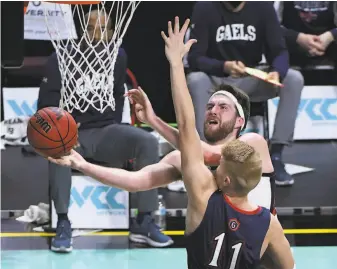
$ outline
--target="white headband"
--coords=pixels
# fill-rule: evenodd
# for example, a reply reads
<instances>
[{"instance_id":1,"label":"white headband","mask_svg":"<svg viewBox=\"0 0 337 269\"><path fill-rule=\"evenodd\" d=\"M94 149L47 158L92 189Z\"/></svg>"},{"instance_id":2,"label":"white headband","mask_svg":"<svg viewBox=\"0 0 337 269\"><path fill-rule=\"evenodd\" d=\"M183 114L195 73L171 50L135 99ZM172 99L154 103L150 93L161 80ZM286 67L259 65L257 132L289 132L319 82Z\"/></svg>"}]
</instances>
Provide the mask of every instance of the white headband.
<instances>
[{"instance_id":1,"label":"white headband","mask_svg":"<svg viewBox=\"0 0 337 269\"><path fill-rule=\"evenodd\" d=\"M222 90L215 92L210 98L210 99L214 97L216 95L224 95L228 97L228 98L232 100L236 107L238 111L240 117L244 119L246 121L243 110L242 106L239 103L237 99L234 95L229 92ZM241 127L241 131L243 129L244 125L242 125Z\"/></svg>"}]
</instances>

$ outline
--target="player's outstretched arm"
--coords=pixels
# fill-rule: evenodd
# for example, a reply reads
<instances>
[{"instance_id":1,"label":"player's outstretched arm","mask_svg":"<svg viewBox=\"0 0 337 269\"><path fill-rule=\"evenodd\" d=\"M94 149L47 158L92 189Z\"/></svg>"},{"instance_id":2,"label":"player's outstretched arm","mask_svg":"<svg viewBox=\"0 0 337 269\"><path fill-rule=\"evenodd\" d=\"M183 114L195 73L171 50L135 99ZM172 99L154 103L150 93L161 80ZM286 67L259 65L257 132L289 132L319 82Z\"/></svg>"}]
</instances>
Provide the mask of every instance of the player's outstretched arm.
<instances>
[{"instance_id":1,"label":"player's outstretched arm","mask_svg":"<svg viewBox=\"0 0 337 269\"><path fill-rule=\"evenodd\" d=\"M267 249L267 253L271 258L276 266L276 268L283 269L291 269L295 268L295 264L293 256L291 250L290 245L284 234L283 229L280 223L275 216L271 215L271 219L270 226L267 236L269 237L269 241Z\"/></svg>"},{"instance_id":2,"label":"player's outstretched arm","mask_svg":"<svg viewBox=\"0 0 337 269\"><path fill-rule=\"evenodd\" d=\"M167 58L170 63L170 70L172 94L175 112L179 130L179 148L181 152L181 165L183 177L188 195L188 206L193 208L195 212L197 211L203 214L207 204L209 196L217 189L216 185L211 173L204 164L204 160L202 148L199 136L196 130L194 110L191 97L187 87L182 59L196 40L190 40L184 45L184 37L190 20L186 20L180 31L178 16L175 20L174 30L170 21L168 24L168 37L162 32L162 36L165 42L165 53Z\"/></svg>"},{"instance_id":3,"label":"player's outstretched arm","mask_svg":"<svg viewBox=\"0 0 337 269\"><path fill-rule=\"evenodd\" d=\"M48 160L59 165L70 167L79 171L86 175L91 177L104 184L126 190L132 192L143 191L160 187L165 186L178 178L180 174L179 172L180 166L180 153L176 151L170 153L163 158L160 163L147 166L138 171L127 171L122 169L105 167L89 163L78 153L76 151L72 150L69 156L65 156L58 159L48 158Z\"/></svg>"}]
</instances>

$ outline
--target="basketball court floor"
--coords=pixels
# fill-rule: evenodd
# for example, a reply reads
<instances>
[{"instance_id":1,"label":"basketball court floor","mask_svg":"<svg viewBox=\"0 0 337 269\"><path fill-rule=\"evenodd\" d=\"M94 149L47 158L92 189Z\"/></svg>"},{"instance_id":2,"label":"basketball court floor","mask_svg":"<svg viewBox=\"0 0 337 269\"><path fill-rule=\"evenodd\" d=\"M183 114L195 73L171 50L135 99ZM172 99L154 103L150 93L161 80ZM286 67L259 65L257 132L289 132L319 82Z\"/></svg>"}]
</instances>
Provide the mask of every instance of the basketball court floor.
<instances>
[{"instance_id":1,"label":"basketball court floor","mask_svg":"<svg viewBox=\"0 0 337 269\"><path fill-rule=\"evenodd\" d=\"M25 269L48 268L90 269L94 268L107 269L115 268L124 269L138 269L159 268L163 269L182 268L186 268L186 250L179 248L172 248L170 249L136 249L114 250L101 250L97 249L91 250L79 250L75 251L70 255L58 255L47 250L36 251L32 250L16 251L8 251L2 252L2 256L1 269ZM297 269L305 269L312 268L329 269L336 268L334 256L337 252L337 247L295 247L293 250Z\"/></svg>"},{"instance_id":2,"label":"basketball court floor","mask_svg":"<svg viewBox=\"0 0 337 269\"><path fill-rule=\"evenodd\" d=\"M159 268L163 269L186 268L186 252L184 246L183 228L184 224L183 218L168 218L168 225L171 229L165 233L173 236L175 243L172 247L164 249L155 249L129 243L126 232L107 231L80 236L74 238L74 251L70 254L57 254L48 250L52 233L35 233L29 232L29 227L12 219L2 220L1 245L1 269L12 269L67 268L71 269L116 268L120 269L127 268L138 269ZM280 217L289 241L291 244L298 269L336 269L337 239L337 229L325 228L326 227L337 227L337 217L332 217L292 217L288 220L284 217ZM300 228L287 229L291 226Z\"/></svg>"}]
</instances>

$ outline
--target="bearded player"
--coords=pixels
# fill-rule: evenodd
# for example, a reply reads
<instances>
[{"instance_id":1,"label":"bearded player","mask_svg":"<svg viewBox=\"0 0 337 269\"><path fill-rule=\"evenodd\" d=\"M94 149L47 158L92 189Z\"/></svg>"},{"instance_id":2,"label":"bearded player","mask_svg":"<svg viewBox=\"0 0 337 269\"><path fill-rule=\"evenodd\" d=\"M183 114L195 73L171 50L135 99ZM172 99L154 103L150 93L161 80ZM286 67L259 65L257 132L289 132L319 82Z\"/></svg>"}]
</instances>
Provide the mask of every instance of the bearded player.
<instances>
[{"instance_id":1,"label":"bearded player","mask_svg":"<svg viewBox=\"0 0 337 269\"><path fill-rule=\"evenodd\" d=\"M202 145L206 164L210 166L210 169L214 169L219 163L221 155L221 146L226 142L236 139L246 127L250 112L250 106L249 97L242 91L236 87L228 85L222 84L213 89L214 93L209 100L206 108L204 126L204 134L208 143L201 141ZM244 134L241 139L252 141L262 157L262 164L264 176L261 180L258 185L248 196L258 204L268 208L275 213L275 207L274 190L275 184L273 178L273 169L268 150L267 143L262 136L254 133ZM176 148L179 148L178 137L180 131L170 126L155 115L151 104L145 92L140 88L128 91L128 95L131 102L135 104L135 111L138 119L144 123L148 124L168 141ZM166 156L160 163L164 163L171 164L180 168L180 152L174 151ZM235 126L235 120L238 116L244 119L243 125L239 127ZM143 181L144 186L146 181Z\"/></svg>"},{"instance_id":2,"label":"bearded player","mask_svg":"<svg viewBox=\"0 0 337 269\"><path fill-rule=\"evenodd\" d=\"M207 143L201 141L206 164L213 167L218 165L221 157L221 148L224 143L234 140L245 127L249 117L250 109L249 97L243 92L237 88L229 85L221 85L216 88L214 93L210 98L205 116L205 134L209 142ZM181 178L181 170L180 151L175 150L164 157L159 163L147 166L138 171L132 172L119 169L102 167L86 162L77 152L72 151L71 155L58 160L50 159L55 163L76 169L87 175L92 177L105 184L126 190L131 192L147 190L163 186ZM179 134L178 130L170 126L155 115L150 102L145 93L140 89L129 90L128 95L131 101L135 103L136 113L139 120L148 124L170 142L174 147L179 148L179 143L178 138ZM271 174L273 170L267 143L263 137L254 133L248 133L240 136L240 139L252 145L260 154L262 161L262 169L265 174ZM263 179L255 189L250 194L256 203L262 206L270 208L273 213L275 207L274 203L272 187L268 179ZM238 117L242 118L242 125L238 126L234 123Z\"/></svg>"},{"instance_id":3,"label":"bearded player","mask_svg":"<svg viewBox=\"0 0 337 269\"><path fill-rule=\"evenodd\" d=\"M201 141L206 165L213 166L218 166L221 156L221 146L225 143L234 140L246 128L246 123L249 119L250 109L249 97L243 92L237 88L229 85L221 85L216 88L214 93L209 100L205 116L204 128L208 143ZM88 163L77 152L73 151L70 156L58 160L50 159L55 163L66 166L71 166L79 171L100 181L105 184L124 189L131 192L147 190L158 187L165 186L170 183L181 178L181 171L180 152L175 150L164 157L159 163L147 166L138 171L132 172L119 169L107 168ZM178 130L170 126L155 115L150 102L145 93L140 89L134 89L127 92L131 102L135 103L136 113L139 120L148 124L159 133L176 148L180 148L178 138L179 134ZM251 133L241 135L240 139L249 143L259 152L262 160L262 168L264 173L269 174L274 171L269 154L267 143L263 137L257 134ZM272 185L268 179L263 179L255 189L250 193L256 203L262 206L269 208L274 211L274 203ZM242 118L242 125L238 127L234 122L238 117Z\"/></svg>"}]
</instances>

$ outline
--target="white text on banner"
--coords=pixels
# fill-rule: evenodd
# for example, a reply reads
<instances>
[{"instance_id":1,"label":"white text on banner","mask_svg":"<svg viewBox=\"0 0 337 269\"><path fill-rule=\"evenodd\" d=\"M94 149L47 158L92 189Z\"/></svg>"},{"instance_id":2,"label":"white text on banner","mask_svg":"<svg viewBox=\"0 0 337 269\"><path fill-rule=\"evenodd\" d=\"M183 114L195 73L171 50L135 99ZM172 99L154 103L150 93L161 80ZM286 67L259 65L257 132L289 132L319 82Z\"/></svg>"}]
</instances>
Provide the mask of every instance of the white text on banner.
<instances>
[{"instance_id":1,"label":"white text on banner","mask_svg":"<svg viewBox=\"0 0 337 269\"><path fill-rule=\"evenodd\" d=\"M54 40L77 39L77 35L72 13L71 10L71 6L67 4L48 3L41 1L30 1L25 14L24 19L24 38L28 40ZM47 27L47 21L50 28Z\"/></svg>"},{"instance_id":2,"label":"white text on banner","mask_svg":"<svg viewBox=\"0 0 337 269\"><path fill-rule=\"evenodd\" d=\"M337 86L305 86L302 92L300 103L298 109L297 118L295 126L294 138L295 140L326 139L337 139ZM274 127L276 113L279 101L279 98L275 98L268 101L269 131L270 137L272 136Z\"/></svg>"}]
</instances>

